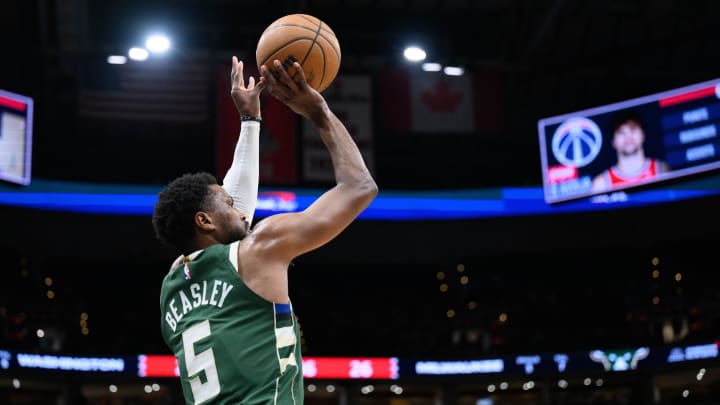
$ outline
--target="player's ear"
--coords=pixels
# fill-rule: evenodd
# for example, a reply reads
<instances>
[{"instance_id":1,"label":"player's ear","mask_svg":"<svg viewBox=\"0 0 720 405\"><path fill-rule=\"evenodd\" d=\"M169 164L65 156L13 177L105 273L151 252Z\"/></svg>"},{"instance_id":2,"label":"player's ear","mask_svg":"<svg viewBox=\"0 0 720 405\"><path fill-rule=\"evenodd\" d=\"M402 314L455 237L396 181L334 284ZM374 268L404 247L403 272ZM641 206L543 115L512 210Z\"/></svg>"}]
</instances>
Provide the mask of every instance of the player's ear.
<instances>
[{"instance_id":1,"label":"player's ear","mask_svg":"<svg viewBox=\"0 0 720 405\"><path fill-rule=\"evenodd\" d=\"M204 212L200 211L195 213L194 220L195 225L200 229L206 230L210 230L213 226L212 220L208 214Z\"/></svg>"}]
</instances>

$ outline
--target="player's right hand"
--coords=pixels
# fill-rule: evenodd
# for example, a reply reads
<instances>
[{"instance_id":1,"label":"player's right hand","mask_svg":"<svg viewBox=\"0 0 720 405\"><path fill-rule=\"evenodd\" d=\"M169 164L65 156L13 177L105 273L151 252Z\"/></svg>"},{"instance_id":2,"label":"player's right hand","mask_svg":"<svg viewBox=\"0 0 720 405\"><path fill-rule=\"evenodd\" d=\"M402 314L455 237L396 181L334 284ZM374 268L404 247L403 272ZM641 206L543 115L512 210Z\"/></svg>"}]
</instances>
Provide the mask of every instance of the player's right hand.
<instances>
[{"instance_id":1,"label":"player's right hand","mask_svg":"<svg viewBox=\"0 0 720 405\"><path fill-rule=\"evenodd\" d=\"M301 66L298 62L294 62L295 73L292 78L279 60L273 60L274 68L272 72L264 65L260 67L262 77L266 78L268 91L275 97L287 105L295 112L316 122L327 113L328 109L326 102L323 96L309 85Z\"/></svg>"}]
</instances>

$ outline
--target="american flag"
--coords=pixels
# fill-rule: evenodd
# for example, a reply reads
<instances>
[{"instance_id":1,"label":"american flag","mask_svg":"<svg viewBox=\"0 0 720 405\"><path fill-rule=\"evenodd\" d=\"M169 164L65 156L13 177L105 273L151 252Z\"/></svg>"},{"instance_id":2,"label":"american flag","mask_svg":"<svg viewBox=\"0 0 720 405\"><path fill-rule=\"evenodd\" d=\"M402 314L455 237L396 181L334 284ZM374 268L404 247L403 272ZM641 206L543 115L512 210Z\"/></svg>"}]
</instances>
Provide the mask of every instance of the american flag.
<instances>
[{"instance_id":1,"label":"american flag","mask_svg":"<svg viewBox=\"0 0 720 405\"><path fill-rule=\"evenodd\" d=\"M210 88L212 71L208 61L195 59L179 58L147 59L141 62L131 61L122 65L114 65L106 63L93 63L85 66L80 81L78 112L80 116L97 119L151 122L182 123L205 123L209 117Z\"/></svg>"}]
</instances>

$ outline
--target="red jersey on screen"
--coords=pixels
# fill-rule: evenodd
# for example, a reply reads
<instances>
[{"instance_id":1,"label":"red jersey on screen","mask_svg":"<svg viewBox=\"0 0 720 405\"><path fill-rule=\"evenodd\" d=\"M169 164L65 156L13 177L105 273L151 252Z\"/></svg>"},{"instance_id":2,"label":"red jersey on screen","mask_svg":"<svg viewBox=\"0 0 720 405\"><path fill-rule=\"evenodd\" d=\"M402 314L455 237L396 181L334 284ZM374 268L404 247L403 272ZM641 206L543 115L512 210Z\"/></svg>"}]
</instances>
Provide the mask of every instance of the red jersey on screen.
<instances>
[{"instance_id":1,"label":"red jersey on screen","mask_svg":"<svg viewBox=\"0 0 720 405\"><path fill-rule=\"evenodd\" d=\"M657 166L658 168L658 162L654 159L647 159L642 170L631 176L624 175L614 166L609 169L606 174L608 176L609 184L615 185L638 182L655 177L658 173Z\"/></svg>"}]
</instances>

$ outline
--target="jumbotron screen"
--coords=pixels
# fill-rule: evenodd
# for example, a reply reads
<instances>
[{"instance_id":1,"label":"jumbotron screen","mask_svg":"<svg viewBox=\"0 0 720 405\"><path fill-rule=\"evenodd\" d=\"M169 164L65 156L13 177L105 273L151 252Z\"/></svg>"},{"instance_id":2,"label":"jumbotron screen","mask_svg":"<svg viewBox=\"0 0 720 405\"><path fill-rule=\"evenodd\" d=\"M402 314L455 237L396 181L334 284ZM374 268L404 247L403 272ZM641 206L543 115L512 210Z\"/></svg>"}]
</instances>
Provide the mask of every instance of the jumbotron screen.
<instances>
[{"instance_id":1,"label":"jumbotron screen","mask_svg":"<svg viewBox=\"0 0 720 405\"><path fill-rule=\"evenodd\" d=\"M622 191L712 170L720 168L720 142L718 138L718 124L720 120L720 79L705 82L616 103L538 120L544 196L546 203L555 203Z\"/></svg>"},{"instance_id":2,"label":"jumbotron screen","mask_svg":"<svg viewBox=\"0 0 720 405\"><path fill-rule=\"evenodd\" d=\"M26 185L30 183L31 172L32 130L33 102L32 98L6 91L0 90L0 179L12 183Z\"/></svg>"}]
</instances>

